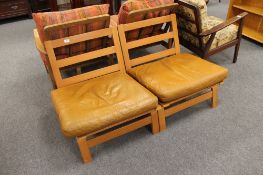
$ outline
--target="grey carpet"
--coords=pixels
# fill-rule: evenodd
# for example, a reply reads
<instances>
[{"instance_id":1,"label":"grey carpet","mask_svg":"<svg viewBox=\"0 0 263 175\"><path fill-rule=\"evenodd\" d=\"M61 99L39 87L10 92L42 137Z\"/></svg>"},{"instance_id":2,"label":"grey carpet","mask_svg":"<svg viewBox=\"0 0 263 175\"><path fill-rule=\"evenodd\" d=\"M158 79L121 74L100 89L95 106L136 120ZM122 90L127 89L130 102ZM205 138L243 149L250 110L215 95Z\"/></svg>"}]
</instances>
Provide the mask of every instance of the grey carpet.
<instances>
[{"instance_id":1,"label":"grey carpet","mask_svg":"<svg viewBox=\"0 0 263 175\"><path fill-rule=\"evenodd\" d=\"M83 165L75 140L65 138L61 133L54 110L51 104L50 95L51 84L34 45L32 31L34 24L32 20L26 19L0 25L0 65L1 69L0 74L0 175L12 175L16 174L23 175L73 175L94 174L99 175L116 174L123 175L146 174L157 175L161 174L208 175L263 175L263 169L263 63L263 50L261 45L246 39L242 41L241 47L237 64L232 64L233 48L211 57L210 61L229 68L229 77L220 88L220 99L218 108L212 110L206 102L181 112L168 119L168 127L166 131L153 136L147 129L143 128L124 136L95 147L92 151L94 159L91 165ZM209 7L209 14L224 18L227 10L227 1L225 0L220 4L215 0L211 0Z\"/></svg>"}]
</instances>

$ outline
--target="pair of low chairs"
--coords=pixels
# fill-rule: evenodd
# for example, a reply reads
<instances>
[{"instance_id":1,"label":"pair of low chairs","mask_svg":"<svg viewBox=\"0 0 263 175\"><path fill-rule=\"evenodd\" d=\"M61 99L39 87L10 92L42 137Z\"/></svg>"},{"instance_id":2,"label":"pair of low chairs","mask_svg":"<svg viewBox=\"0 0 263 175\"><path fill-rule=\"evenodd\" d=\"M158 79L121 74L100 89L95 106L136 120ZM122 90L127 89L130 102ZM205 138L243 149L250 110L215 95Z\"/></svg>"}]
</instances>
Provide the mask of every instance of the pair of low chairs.
<instances>
[{"instance_id":1,"label":"pair of low chairs","mask_svg":"<svg viewBox=\"0 0 263 175\"><path fill-rule=\"evenodd\" d=\"M121 6L119 14L111 16L108 19L109 8L107 4L95 6L83 7L85 8L71 10L60 12L56 12L41 14L35 14L33 15L37 25L37 29L34 30L35 41L39 52L52 81L54 88L56 88L56 84L51 70L50 65L44 44L44 41L66 37L68 36L96 30L118 25L160 16L171 14L171 8L174 0L129 0ZM175 0L179 5L176 10L180 43L187 48L194 52L202 58L207 59L208 57L229 47L235 46L235 52L233 62L237 61L238 52L242 34L243 22L246 13L243 13L229 20L225 21L216 17L207 15L207 7L204 0ZM106 40L99 39L82 43L73 47L69 47L55 50L59 58L64 58L67 56L72 56L79 53L93 50L109 44ZM73 27L67 30L60 30L54 26L59 24L76 20L83 21L83 25L86 21L82 19L86 17L91 18L100 15L105 15L105 23L98 22L95 24L85 25L89 27ZM169 24L162 28L161 29L160 25L154 28L142 29L135 31L131 31L127 36L128 41L136 40L148 36L164 33L169 29ZM167 42L163 41L155 44L161 44L167 48L171 47L173 41L172 39ZM73 65L77 68L76 72L81 73L83 66L79 65ZM92 62L95 64L103 61L102 58ZM64 69L72 69L72 67L67 67ZM110 58L108 61L113 62ZM239 25L235 25L235 23L239 23Z\"/></svg>"},{"instance_id":2,"label":"pair of low chairs","mask_svg":"<svg viewBox=\"0 0 263 175\"><path fill-rule=\"evenodd\" d=\"M217 106L218 98L218 87L224 80L227 76L228 70L220 66L214 64L192 55L180 52L176 18L175 14L163 16L127 24L123 24L113 27L105 28L64 38L46 41L45 46L50 64L51 69L57 88L51 92L52 99L64 135L76 138L84 162L88 163L92 161L92 157L90 152L90 148L114 138L148 125L151 126L153 134L160 132L166 128L166 117L191 106L207 100L211 100L213 108ZM75 46L81 43L106 38L113 41L105 47L65 58L58 58L55 52L57 48L62 47ZM70 77L66 77L61 73L61 69L99 58L107 60L111 54L116 54L117 60L113 61L112 65L81 73ZM174 44L169 48L162 51L134 58L130 58L130 51L144 46L169 40L174 39ZM129 31L138 31L142 28L150 29L154 26L162 26L169 23L170 29L166 32L130 41L127 39ZM105 15L93 17L92 20L101 21L105 20ZM52 27L67 27L72 25L72 23ZM83 20L76 22L83 23Z\"/></svg>"}]
</instances>

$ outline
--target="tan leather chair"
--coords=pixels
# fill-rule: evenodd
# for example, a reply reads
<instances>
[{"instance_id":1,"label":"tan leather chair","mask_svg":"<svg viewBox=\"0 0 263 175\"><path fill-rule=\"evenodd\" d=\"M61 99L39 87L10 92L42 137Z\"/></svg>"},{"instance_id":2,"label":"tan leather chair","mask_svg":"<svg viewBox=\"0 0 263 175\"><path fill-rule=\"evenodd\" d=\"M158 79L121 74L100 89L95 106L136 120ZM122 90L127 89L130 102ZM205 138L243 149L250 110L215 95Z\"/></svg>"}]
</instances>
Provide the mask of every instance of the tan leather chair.
<instances>
[{"instance_id":1,"label":"tan leather chair","mask_svg":"<svg viewBox=\"0 0 263 175\"><path fill-rule=\"evenodd\" d=\"M194 52L201 57L205 59L214 54L220 52L225 49L230 47L235 46L235 51L233 59L234 64L237 60L238 53L242 34L243 24L243 20L247 13L243 13L229 20L225 21L217 17L212 16L208 16L207 11L207 6L204 0L178 0L179 6L176 12L177 16L179 35L180 39L180 43L185 47ZM235 24L238 23L238 25Z\"/></svg>"},{"instance_id":2,"label":"tan leather chair","mask_svg":"<svg viewBox=\"0 0 263 175\"><path fill-rule=\"evenodd\" d=\"M227 76L228 70L222 67L199 58L190 54L180 53L180 49L177 30L176 15L172 13L172 15L127 24L119 25L118 28L127 72L140 83L158 97L159 101L159 106L158 110L159 118L160 130L164 130L166 127L166 123L165 118L177 112L206 100L212 100L212 107L216 107L218 98L218 86ZM172 31L164 34L148 37L134 41L127 41L125 33L134 30L153 25L161 24L164 23L171 23ZM131 59L129 53L130 50L144 45L162 41L163 40L174 39L175 43L175 47L169 49L144 56Z\"/></svg>"},{"instance_id":3,"label":"tan leather chair","mask_svg":"<svg viewBox=\"0 0 263 175\"><path fill-rule=\"evenodd\" d=\"M76 137L83 160L86 164L92 161L90 148L114 138L122 135L147 125L151 125L153 134L159 132L159 128L157 112L158 98L128 75L126 74L117 29L116 27L112 27L55 40L46 41L45 45L55 82L58 88L51 92L53 104L57 113L61 128L65 136ZM83 53L66 58L58 59L55 54L54 50L59 47L84 42L103 37L109 37L110 35L113 40L113 45L94 51ZM60 70L66 67L101 57L108 59L106 56L112 54L117 54L117 63L109 66L88 71L72 77L63 77Z\"/></svg>"}]
</instances>

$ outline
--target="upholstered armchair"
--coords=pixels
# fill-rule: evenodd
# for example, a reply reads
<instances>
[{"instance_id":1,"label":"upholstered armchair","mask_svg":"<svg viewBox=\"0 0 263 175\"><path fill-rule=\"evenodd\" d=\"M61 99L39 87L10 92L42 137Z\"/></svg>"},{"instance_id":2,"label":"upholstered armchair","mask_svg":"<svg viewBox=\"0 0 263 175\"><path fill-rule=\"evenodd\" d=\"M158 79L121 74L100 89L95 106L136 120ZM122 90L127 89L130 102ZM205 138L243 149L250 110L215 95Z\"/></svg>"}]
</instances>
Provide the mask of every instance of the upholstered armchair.
<instances>
[{"instance_id":1,"label":"upholstered armchair","mask_svg":"<svg viewBox=\"0 0 263 175\"><path fill-rule=\"evenodd\" d=\"M233 61L234 64L237 60L238 53L242 34L243 20L247 13L243 13L232 18L226 21L214 16L208 16L207 11L207 6L205 0L178 0L179 6L176 13L177 13L178 30L179 30L180 43L184 46L197 54L202 58L206 59L210 56L223 50L230 47L235 46L235 51Z\"/></svg>"}]
</instances>

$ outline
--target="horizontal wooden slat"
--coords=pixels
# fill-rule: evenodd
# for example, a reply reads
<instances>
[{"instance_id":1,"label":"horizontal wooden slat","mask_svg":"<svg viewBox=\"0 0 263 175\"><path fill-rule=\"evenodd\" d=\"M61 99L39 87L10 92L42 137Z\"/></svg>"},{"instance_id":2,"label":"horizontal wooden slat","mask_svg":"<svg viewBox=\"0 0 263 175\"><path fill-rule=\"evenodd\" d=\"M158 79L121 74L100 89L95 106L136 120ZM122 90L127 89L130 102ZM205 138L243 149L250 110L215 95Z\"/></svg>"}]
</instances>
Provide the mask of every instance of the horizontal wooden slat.
<instances>
[{"instance_id":1,"label":"horizontal wooden slat","mask_svg":"<svg viewBox=\"0 0 263 175\"><path fill-rule=\"evenodd\" d=\"M209 92L194 98L182 103L177 105L173 107L171 107L165 110L165 116L167 117L175 113L180 111L197 104L209 99L212 98L212 93L211 91Z\"/></svg>"},{"instance_id":2,"label":"horizontal wooden slat","mask_svg":"<svg viewBox=\"0 0 263 175\"><path fill-rule=\"evenodd\" d=\"M90 52L75 56L69 57L64 59L58 60L56 64L57 64L59 68L64 67L75 64L86 61L90 60L104 56L115 53L115 46L111 46L113 47L109 47Z\"/></svg>"},{"instance_id":3,"label":"horizontal wooden slat","mask_svg":"<svg viewBox=\"0 0 263 175\"><path fill-rule=\"evenodd\" d=\"M161 41L167 39L173 38L173 32L167 32L169 33L159 34L161 35L156 35L154 36L141 39L129 42L127 44L128 49L136 48L142 46L149 44L155 43L159 41Z\"/></svg>"},{"instance_id":4,"label":"horizontal wooden slat","mask_svg":"<svg viewBox=\"0 0 263 175\"><path fill-rule=\"evenodd\" d=\"M165 23L167 22L171 22L171 17L169 14L168 16L164 16L150 19L147 19L147 22L143 21L136 22L127 24L123 24L124 31L129 31L145 27L154 25L159 24Z\"/></svg>"},{"instance_id":5,"label":"horizontal wooden slat","mask_svg":"<svg viewBox=\"0 0 263 175\"><path fill-rule=\"evenodd\" d=\"M68 37L61 39L45 41L47 42L51 42L53 48L56 48L73 44L98 38L110 35L112 35L112 30L108 28L103 29L99 30L98 30L86 33L81 34Z\"/></svg>"},{"instance_id":6,"label":"horizontal wooden slat","mask_svg":"<svg viewBox=\"0 0 263 175\"><path fill-rule=\"evenodd\" d=\"M118 64L110 66L107 67L92 71L88 72L78 75L68 78L62 79L61 82L58 87L61 87L69 85L83 81L96 77L114 72L116 72L120 70L120 68Z\"/></svg>"},{"instance_id":7,"label":"horizontal wooden slat","mask_svg":"<svg viewBox=\"0 0 263 175\"><path fill-rule=\"evenodd\" d=\"M71 27L78 25L83 25L92 23L102 21L106 21L110 19L110 16L107 14L103 15L97 16L85 18L69 21L68 21L64 23L49 25L44 28L44 30L46 33L54 31L61 29L63 29Z\"/></svg>"},{"instance_id":8,"label":"horizontal wooden slat","mask_svg":"<svg viewBox=\"0 0 263 175\"><path fill-rule=\"evenodd\" d=\"M175 54L176 52L175 53L175 48L170 48L172 49L169 49L155 53L140 57L136 58L132 60L131 61L131 65L134 66L141 64L146 63L150 61L151 61L161 58L171 55Z\"/></svg>"},{"instance_id":9,"label":"horizontal wooden slat","mask_svg":"<svg viewBox=\"0 0 263 175\"><path fill-rule=\"evenodd\" d=\"M171 11L170 14L174 12L176 7L179 5L177 3L174 3L170 4L166 4L155 7L152 7L145 9L134 10L130 12L129 11L128 20L134 18L138 17L138 15L146 15L153 12L153 13L156 12L160 12L165 10L168 11L170 10Z\"/></svg>"},{"instance_id":10,"label":"horizontal wooden slat","mask_svg":"<svg viewBox=\"0 0 263 175\"><path fill-rule=\"evenodd\" d=\"M113 138L115 138L130 132L147 125L151 123L151 118L150 116L145 118L130 124L104 134L93 139L87 141L89 146L89 147L93 147L97 145L107 141Z\"/></svg>"}]
</instances>

